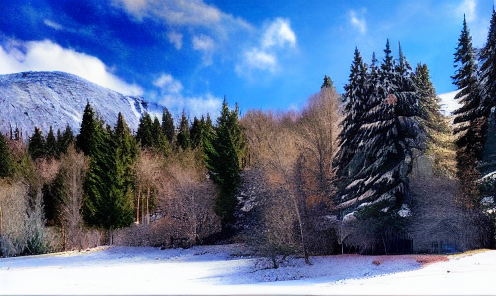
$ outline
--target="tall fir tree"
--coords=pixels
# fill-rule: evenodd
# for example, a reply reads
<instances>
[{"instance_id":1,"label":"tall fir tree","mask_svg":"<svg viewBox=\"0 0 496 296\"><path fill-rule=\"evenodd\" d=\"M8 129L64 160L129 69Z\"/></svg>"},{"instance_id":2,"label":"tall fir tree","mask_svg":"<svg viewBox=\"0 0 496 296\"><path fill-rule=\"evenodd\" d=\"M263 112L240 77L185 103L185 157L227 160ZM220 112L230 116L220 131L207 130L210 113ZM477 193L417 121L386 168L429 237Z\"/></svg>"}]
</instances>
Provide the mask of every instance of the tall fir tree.
<instances>
[{"instance_id":1,"label":"tall fir tree","mask_svg":"<svg viewBox=\"0 0 496 296\"><path fill-rule=\"evenodd\" d=\"M67 125L64 131L61 135L58 135L57 140L58 152L59 154L64 153L66 153L69 146L69 145L75 141L74 137L74 133L69 125Z\"/></svg>"},{"instance_id":2,"label":"tall fir tree","mask_svg":"<svg viewBox=\"0 0 496 296\"><path fill-rule=\"evenodd\" d=\"M356 210L356 215L361 219L374 219L374 227L377 235L381 235L386 229L400 231L399 226L403 225L402 218L407 217L409 198L409 188L408 175L411 171L413 160L413 148L418 145L418 137L423 131L417 119L420 113L418 107L418 98L415 91L402 91L396 83L401 81L392 57L388 40L385 51L385 57L376 76L369 75L369 88L361 125L357 135L358 141L357 153L353 157L352 162L356 163L356 169L353 173L353 178L346 188L345 202L340 206L347 212Z\"/></svg>"},{"instance_id":3,"label":"tall fir tree","mask_svg":"<svg viewBox=\"0 0 496 296\"><path fill-rule=\"evenodd\" d=\"M480 52L480 79L481 83L482 111L484 115L488 120L487 135L481 169L482 174L487 174L496 171L496 140L494 136L490 136L496 134L496 11L493 9L491 20L487 39L486 43Z\"/></svg>"},{"instance_id":4,"label":"tall fir tree","mask_svg":"<svg viewBox=\"0 0 496 296\"><path fill-rule=\"evenodd\" d=\"M479 177L479 172L477 167L483 156L483 149L485 141L485 134L487 127L487 121L482 111L478 77L478 67L472 41L466 21L464 16L463 27L454 56L455 56L454 65L456 69L455 74L452 78L459 91L455 97L461 103L461 107L454 112L455 117L454 119L457 151L456 159L457 161L457 175L461 182L463 197L463 203L468 207L477 207L479 203L480 195L476 187L475 182Z\"/></svg>"},{"instance_id":5,"label":"tall fir tree","mask_svg":"<svg viewBox=\"0 0 496 296\"><path fill-rule=\"evenodd\" d=\"M367 69L357 48L355 48L354 59L351 66L348 84L344 85L345 92L343 96L344 108L343 112L345 116L341 122L341 131L338 137L339 150L335 159L335 165L337 169L336 173L338 181L338 189L339 193L343 193L344 187L348 186L349 181L356 169L351 162L352 158L358 150L358 134L361 124L362 117L365 111L365 105L367 97ZM338 194L336 202L339 203L343 202L342 198L343 194Z\"/></svg>"},{"instance_id":6,"label":"tall fir tree","mask_svg":"<svg viewBox=\"0 0 496 296\"><path fill-rule=\"evenodd\" d=\"M242 138L242 135L234 133L241 133L242 129L239 126L237 108L230 112L226 99L224 98L220 115L217 120L217 124L212 142L207 144L205 148L206 152L207 166L211 178L215 183L219 187L220 191L215 203L215 212L220 216L224 233L229 234L232 230L235 219L234 215L237 204L237 194L240 181L240 168L237 147L236 139Z\"/></svg>"},{"instance_id":7,"label":"tall fir tree","mask_svg":"<svg viewBox=\"0 0 496 296\"><path fill-rule=\"evenodd\" d=\"M120 182L118 185L122 189L123 200L132 203L133 199L133 190L135 186L135 179L133 175L132 167L136 160L139 152L138 144L132 135L123 115L119 111L117 125L116 123L114 134L114 139L116 147L116 159L117 175Z\"/></svg>"},{"instance_id":8,"label":"tall fir tree","mask_svg":"<svg viewBox=\"0 0 496 296\"><path fill-rule=\"evenodd\" d=\"M183 111L181 117L179 128L177 135L177 146L182 149L185 150L191 147L191 143L189 127L189 122L186 116L185 111Z\"/></svg>"},{"instance_id":9,"label":"tall fir tree","mask_svg":"<svg viewBox=\"0 0 496 296\"><path fill-rule=\"evenodd\" d=\"M45 146L46 156L49 158L54 158L59 155L58 154L57 142L53 131L52 126L50 126L49 131L46 138Z\"/></svg>"},{"instance_id":10,"label":"tall fir tree","mask_svg":"<svg viewBox=\"0 0 496 296\"><path fill-rule=\"evenodd\" d=\"M203 116L201 120L200 120L195 116L190 130L190 134L191 144L192 148L196 148L201 145L202 141L204 128L203 125L205 124Z\"/></svg>"},{"instance_id":11,"label":"tall fir tree","mask_svg":"<svg viewBox=\"0 0 496 296\"><path fill-rule=\"evenodd\" d=\"M45 140L41 131L38 127L35 127L33 135L29 138L28 145L28 152L31 157L33 160L38 158L45 157L46 153Z\"/></svg>"},{"instance_id":12,"label":"tall fir tree","mask_svg":"<svg viewBox=\"0 0 496 296\"><path fill-rule=\"evenodd\" d=\"M152 128L153 123L151 117L148 113L146 113L141 116L138 128L136 135L137 140L143 148L148 147L153 147L154 143Z\"/></svg>"},{"instance_id":13,"label":"tall fir tree","mask_svg":"<svg viewBox=\"0 0 496 296\"><path fill-rule=\"evenodd\" d=\"M93 136L96 132L96 127L97 123L95 117L95 112L88 101L84 111L80 131L80 132L76 139L76 148L88 156L91 156L92 151L96 151L96 138Z\"/></svg>"},{"instance_id":14,"label":"tall fir tree","mask_svg":"<svg viewBox=\"0 0 496 296\"><path fill-rule=\"evenodd\" d=\"M10 177L13 172L12 161L12 160L9 149L7 143L6 138L0 132L0 178Z\"/></svg>"},{"instance_id":15,"label":"tall fir tree","mask_svg":"<svg viewBox=\"0 0 496 296\"><path fill-rule=\"evenodd\" d=\"M162 120L162 125L161 125L163 133L166 135L167 139L171 147L173 143L175 135L175 129L173 117L166 107L163 109Z\"/></svg>"}]
</instances>

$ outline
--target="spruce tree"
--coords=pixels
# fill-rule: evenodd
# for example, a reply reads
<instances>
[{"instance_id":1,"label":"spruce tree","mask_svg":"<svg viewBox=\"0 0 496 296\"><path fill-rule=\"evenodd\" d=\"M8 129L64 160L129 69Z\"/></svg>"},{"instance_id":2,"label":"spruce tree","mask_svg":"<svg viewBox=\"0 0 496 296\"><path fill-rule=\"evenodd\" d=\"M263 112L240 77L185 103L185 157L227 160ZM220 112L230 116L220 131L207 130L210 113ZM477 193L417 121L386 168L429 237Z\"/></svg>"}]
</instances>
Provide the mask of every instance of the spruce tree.
<instances>
[{"instance_id":1,"label":"spruce tree","mask_svg":"<svg viewBox=\"0 0 496 296\"><path fill-rule=\"evenodd\" d=\"M494 136L496 133L496 11L493 9L491 20L486 44L483 47L480 52L480 79L481 83L482 111L484 115L488 120L487 135L481 169L482 174L487 174L496 171L496 140Z\"/></svg>"},{"instance_id":2,"label":"spruce tree","mask_svg":"<svg viewBox=\"0 0 496 296\"><path fill-rule=\"evenodd\" d=\"M461 182L463 194L464 202L467 207L477 207L479 202L480 197L475 184L475 180L479 178L479 173L477 167L483 156L483 149L485 141L485 134L487 126L487 122L481 107L481 99L477 75L478 67L476 59L471 37L464 17L462 32L458 40L458 45L456 49L454 65L456 69L454 77L452 75L453 84L457 86L459 91L455 97L460 102L462 106L454 112L455 133L458 137L456 141L457 151L456 159L457 161L457 174Z\"/></svg>"},{"instance_id":3,"label":"spruce tree","mask_svg":"<svg viewBox=\"0 0 496 296\"><path fill-rule=\"evenodd\" d=\"M74 142L74 135L72 130L70 126L68 125L67 124L66 128L63 133L59 136L57 138L58 153L60 154L62 153L66 153L68 148L70 144Z\"/></svg>"},{"instance_id":4,"label":"spruce tree","mask_svg":"<svg viewBox=\"0 0 496 296\"><path fill-rule=\"evenodd\" d=\"M76 139L76 148L88 156L91 156L92 152L96 150L96 139L94 135L96 132L96 126L97 124L94 111L89 102L88 101L84 111L80 131L80 132Z\"/></svg>"},{"instance_id":5,"label":"spruce tree","mask_svg":"<svg viewBox=\"0 0 496 296\"><path fill-rule=\"evenodd\" d=\"M190 130L190 134L191 144L192 148L196 148L201 144L202 138L203 126L201 121L195 116Z\"/></svg>"},{"instance_id":6,"label":"spruce tree","mask_svg":"<svg viewBox=\"0 0 496 296\"><path fill-rule=\"evenodd\" d=\"M217 125L215 129L215 134L211 142L207 140L205 148L207 165L211 179L219 186L220 191L215 203L215 212L220 216L224 233L230 234L235 220L234 212L237 205L237 194L240 181L240 168L237 147L236 139L242 138L242 135L234 133L243 132L237 120L238 116L238 108L230 112L226 99L224 98L220 115L217 120Z\"/></svg>"},{"instance_id":7,"label":"spruce tree","mask_svg":"<svg viewBox=\"0 0 496 296\"><path fill-rule=\"evenodd\" d=\"M181 117L181 119L179 129L177 136L177 146L184 150L190 148L191 144L190 133L189 128L189 124L188 120L184 111L183 110Z\"/></svg>"},{"instance_id":8,"label":"spruce tree","mask_svg":"<svg viewBox=\"0 0 496 296\"><path fill-rule=\"evenodd\" d=\"M335 160L335 166L338 168L336 173L338 180L338 192L343 193L344 188L350 183L349 180L353 175L357 168L353 167L351 161L353 157L358 151L358 140L357 136L360 128L367 94L367 69L357 48L355 48L354 58L350 71L349 82L344 86L345 92L343 96L344 108L343 112L345 116L341 123L341 131L338 137L339 150ZM339 203L344 202L342 194L338 194L336 202ZM324 86L326 82L324 80Z\"/></svg>"},{"instance_id":9,"label":"spruce tree","mask_svg":"<svg viewBox=\"0 0 496 296\"><path fill-rule=\"evenodd\" d=\"M38 127L35 127L33 135L29 138L28 147L28 152L31 157L33 160L41 157L45 157L46 155L45 139L44 138L41 131Z\"/></svg>"},{"instance_id":10,"label":"spruce tree","mask_svg":"<svg viewBox=\"0 0 496 296\"><path fill-rule=\"evenodd\" d=\"M53 158L57 156L58 155L57 150L58 152L57 143L52 127L50 125L49 132L47 135L45 145L46 156L49 158Z\"/></svg>"},{"instance_id":11,"label":"spruce tree","mask_svg":"<svg viewBox=\"0 0 496 296\"><path fill-rule=\"evenodd\" d=\"M171 114L166 107L163 109L162 122L162 130L164 134L165 134L170 145L172 145L174 140L175 132L174 120Z\"/></svg>"},{"instance_id":12,"label":"spruce tree","mask_svg":"<svg viewBox=\"0 0 496 296\"><path fill-rule=\"evenodd\" d=\"M346 188L348 211L355 210L357 216L361 219L374 219L374 226L378 236L389 228L399 232L398 225L402 225L401 215L406 216L406 211L400 211L408 208L409 198L409 188L408 175L411 171L413 160L413 148L418 145L418 136L423 132L418 120L420 112L418 108L418 98L415 91L402 91L396 83L402 81L396 70L395 63L391 55L391 51L387 42L385 51L385 57L376 76L369 75L369 89L361 124L358 134L358 145L357 152L353 157L352 162L356 163L357 170L355 170L353 178Z\"/></svg>"},{"instance_id":13,"label":"spruce tree","mask_svg":"<svg viewBox=\"0 0 496 296\"><path fill-rule=\"evenodd\" d=\"M138 142L140 142L141 147L145 148L146 147L153 147L154 141L152 131L152 127L153 123L151 117L148 113L145 113L140 119L140 121L136 135L136 138Z\"/></svg>"},{"instance_id":14,"label":"spruce tree","mask_svg":"<svg viewBox=\"0 0 496 296\"><path fill-rule=\"evenodd\" d=\"M13 171L12 164L12 160L8 146L5 138L1 133L0 136L0 178L10 177Z\"/></svg>"}]
</instances>

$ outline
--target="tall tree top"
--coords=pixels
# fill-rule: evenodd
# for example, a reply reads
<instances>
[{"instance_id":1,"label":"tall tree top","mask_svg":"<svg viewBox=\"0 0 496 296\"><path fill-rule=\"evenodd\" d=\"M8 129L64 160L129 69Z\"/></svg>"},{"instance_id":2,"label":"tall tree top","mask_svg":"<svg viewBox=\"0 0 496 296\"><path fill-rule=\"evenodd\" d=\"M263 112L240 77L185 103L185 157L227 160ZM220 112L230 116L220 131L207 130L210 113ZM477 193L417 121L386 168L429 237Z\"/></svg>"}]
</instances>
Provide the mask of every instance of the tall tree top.
<instances>
[{"instance_id":1,"label":"tall tree top","mask_svg":"<svg viewBox=\"0 0 496 296\"><path fill-rule=\"evenodd\" d=\"M322 88L326 87L327 88L331 88L333 86L333 82L329 76L325 75L324 80L324 82L322 86L320 87Z\"/></svg>"},{"instance_id":2,"label":"tall tree top","mask_svg":"<svg viewBox=\"0 0 496 296\"><path fill-rule=\"evenodd\" d=\"M391 51L392 52L390 48L389 39L387 39L386 47L384 50L385 55L381 68L384 72L389 72L393 70L393 56L391 55Z\"/></svg>"}]
</instances>

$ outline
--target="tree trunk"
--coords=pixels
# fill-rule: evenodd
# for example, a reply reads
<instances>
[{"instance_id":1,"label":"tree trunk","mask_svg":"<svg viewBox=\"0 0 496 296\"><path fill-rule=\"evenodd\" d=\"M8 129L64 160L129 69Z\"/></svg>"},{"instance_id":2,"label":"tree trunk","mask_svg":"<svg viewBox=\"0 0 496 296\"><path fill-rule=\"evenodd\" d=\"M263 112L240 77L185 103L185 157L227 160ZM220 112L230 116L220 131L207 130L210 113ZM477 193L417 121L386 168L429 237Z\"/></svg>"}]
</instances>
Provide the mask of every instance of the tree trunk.
<instances>
[{"instance_id":1,"label":"tree trunk","mask_svg":"<svg viewBox=\"0 0 496 296\"><path fill-rule=\"evenodd\" d=\"M140 223L139 214L140 206L141 190L141 185L138 186L137 204L137 220L136 220L139 225Z\"/></svg>"},{"instance_id":2,"label":"tree trunk","mask_svg":"<svg viewBox=\"0 0 496 296\"><path fill-rule=\"evenodd\" d=\"M149 211L149 204L150 190L150 186L147 187L147 192L146 209L146 223L148 226L150 222Z\"/></svg>"}]
</instances>

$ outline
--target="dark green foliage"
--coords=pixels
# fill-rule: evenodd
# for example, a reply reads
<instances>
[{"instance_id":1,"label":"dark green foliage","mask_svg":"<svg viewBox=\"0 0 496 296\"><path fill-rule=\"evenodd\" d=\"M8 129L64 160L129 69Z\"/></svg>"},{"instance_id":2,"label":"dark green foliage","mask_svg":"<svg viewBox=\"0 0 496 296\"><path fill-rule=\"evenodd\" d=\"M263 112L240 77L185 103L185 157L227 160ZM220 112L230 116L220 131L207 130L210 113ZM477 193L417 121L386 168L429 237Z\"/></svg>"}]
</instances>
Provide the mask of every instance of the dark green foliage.
<instances>
[{"instance_id":1,"label":"dark green foliage","mask_svg":"<svg viewBox=\"0 0 496 296\"><path fill-rule=\"evenodd\" d=\"M116 152L117 172L120 182L120 186L123 191L124 196L128 196L132 191L135 186L134 178L132 170L132 167L138 155L139 148L138 144L132 135L130 130L122 114L119 112L117 123L114 134L114 139L116 146Z\"/></svg>"},{"instance_id":2,"label":"dark green foliage","mask_svg":"<svg viewBox=\"0 0 496 296\"><path fill-rule=\"evenodd\" d=\"M488 119L487 139L485 144L483 160L480 169L483 174L487 174L496 171L496 137L494 136L496 133L496 11L493 9L487 40L485 45L480 52L480 62L481 66L480 71L481 91L482 103L481 105L483 114Z\"/></svg>"},{"instance_id":3,"label":"dark green foliage","mask_svg":"<svg viewBox=\"0 0 496 296\"><path fill-rule=\"evenodd\" d=\"M460 91L454 98L460 99L461 107L454 112L455 117L454 122L457 126L455 129L455 135L459 135L456 141L457 151L456 159L457 161L457 173L462 185L462 189L465 202L468 207L478 206L479 195L474 182L478 178L477 173L477 168L478 162L482 160L484 144L486 139L487 123L487 119L480 108L481 100L477 75L477 64L470 34L464 17L463 27L456 50L454 65L457 70L452 78L454 83Z\"/></svg>"},{"instance_id":4,"label":"dark green foliage","mask_svg":"<svg viewBox=\"0 0 496 296\"><path fill-rule=\"evenodd\" d=\"M136 140L140 143L141 147L145 148L146 147L153 147L154 143L154 139L152 131L152 125L153 125L151 117L148 113L145 113L140 119L140 121L136 135Z\"/></svg>"},{"instance_id":5,"label":"dark green foliage","mask_svg":"<svg viewBox=\"0 0 496 296\"><path fill-rule=\"evenodd\" d=\"M174 121L171 114L166 107L165 109L164 107L162 118L162 130L164 134L169 142L171 146L174 140L175 132L175 130Z\"/></svg>"},{"instance_id":6,"label":"dark green foliage","mask_svg":"<svg viewBox=\"0 0 496 296\"><path fill-rule=\"evenodd\" d=\"M185 150L191 147L191 143L189 127L189 123L188 120L184 111L182 113L179 129L177 136L177 146L182 149Z\"/></svg>"},{"instance_id":7,"label":"dark green foliage","mask_svg":"<svg viewBox=\"0 0 496 296\"><path fill-rule=\"evenodd\" d=\"M367 98L367 70L362 58L357 48L355 48L354 59L352 64L348 83L345 87L345 93L343 96L345 117L341 123L342 128L338 138L340 148L336 157L335 164L337 168L336 174L338 179L338 190L342 193L345 187L350 183L349 179L355 170L351 161L358 149L358 134L361 124L362 117L365 111L365 106Z\"/></svg>"},{"instance_id":8,"label":"dark green foliage","mask_svg":"<svg viewBox=\"0 0 496 296\"><path fill-rule=\"evenodd\" d=\"M59 135L59 131L58 133L57 140L58 152L59 156L62 153L66 153L68 148L70 144L74 142L74 135L72 130L70 126L68 124L63 134Z\"/></svg>"},{"instance_id":9,"label":"dark green foliage","mask_svg":"<svg viewBox=\"0 0 496 296\"><path fill-rule=\"evenodd\" d=\"M96 134L97 123L95 119L95 115L93 110L91 106L88 102L85 108L83 116L79 135L77 136L76 143L76 148L81 151L87 156L91 156L92 151L96 151L96 145L97 147L96 139L94 135Z\"/></svg>"},{"instance_id":10,"label":"dark green foliage","mask_svg":"<svg viewBox=\"0 0 496 296\"><path fill-rule=\"evenodd\" d=\"M5 138L1 133L0 136L0 178L10 177L13 172L12 161L12 160L9 149L7 145L7 142Z\"/></svg>"},{"instance_id":11,"label":"dark green foliage","mask_svg":"<svg viewBox=\"0 0 496 296\"><path fill-rule=\"evenodd\" d=\"M237 205L237 193L240 182L240 171L239 158L241 144L240 141L243 137L241 128L238 121L238 109L230 111L226 100L224 99L220 115L217 121L217 126L215 129L215 135L210 142L207 137L205 148L207 167L209 171L211 179L218 185L220 192L215 204L215 212L221 217L224 232L235 222L234 212Z\"/></svg>"},{"instance_id":12,"label":"dark green foliage","mask_svg":"<svg viewBox=\"0 0 496 296\"><path fill-rule=\"evenodd\" d=\"M33 160L41 157L45 157L46 155L45 140L39 128L35 127L34 131L33 136L29 138L28 147L28 152L31 157Z\"/></svg>"},{"instance_id":13,"label":"dark green foliage","mask_svg":"<svg viewBox=\"0 0 496 296\"><path fill-rule=\"evenodd\" d=\"M93 117L93 112L88 112L88 116L84 117L81 129L83 132L83 125L91 127L92 133L86 133L84 138L78 136L78 141L85 140L92 145L82 146L88 150L84 153L91 158L89 169L83 186L84 188L83 216L87 225L108 229L112 229L131 225L133 218L133 208L132 199L124 191L124 181L119 169L124 170L119 165L117 149L117 142L113 135L108 128L104 129L102 120L98 120ZM122 118L121 124L116 128L120 134L125 134L126 126ZM87 109L91 109L88 103Z\"/></svg>"},{"instance_id":14,"label":"dark green foliage","mask_svg":"<svg viewBox=\"0 0 496 296\"><path fill-rule=\"evenodd\" d=\"M49 131L49 132L47 135L45 145L46 156L49 158L54 158L59 155L58 154L57 142L53 131L52 126L50 126Z\"/></svg>"},{"instance_id":15,"label":"dark green foliage","mask_svg":"<svg viewBox=\"0 0 496 296\"><path fill-rule=\"evenodd\" d=\"M61 203L64 198L64 182L63 175L59 172L52 182L43 185L42 189L44 210L46 222L47 225L51 226L56 225L60 225Z\"/></svg>"},{"instance_id":16,"label":"dark green foliage","mask_svg":"<svg viewBox=\"0 0 496 296\"><path fill-rule=\"evenodd\" d=\"M329 76L325 75L324 80L324 82L322 86L320 87L322 88L326 87L331 88L333 87L333 82Z\"/></svg>"}]
</instances>

